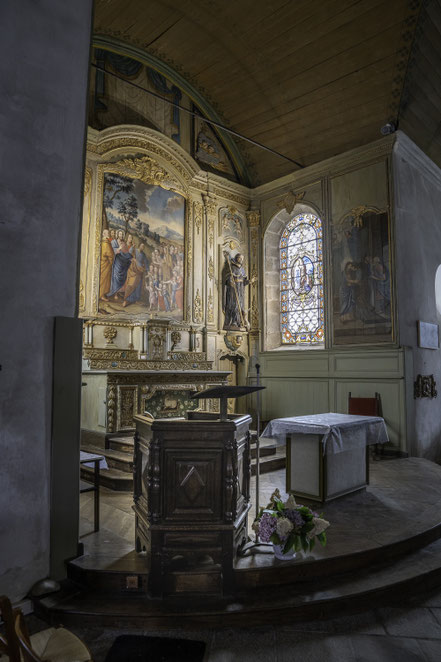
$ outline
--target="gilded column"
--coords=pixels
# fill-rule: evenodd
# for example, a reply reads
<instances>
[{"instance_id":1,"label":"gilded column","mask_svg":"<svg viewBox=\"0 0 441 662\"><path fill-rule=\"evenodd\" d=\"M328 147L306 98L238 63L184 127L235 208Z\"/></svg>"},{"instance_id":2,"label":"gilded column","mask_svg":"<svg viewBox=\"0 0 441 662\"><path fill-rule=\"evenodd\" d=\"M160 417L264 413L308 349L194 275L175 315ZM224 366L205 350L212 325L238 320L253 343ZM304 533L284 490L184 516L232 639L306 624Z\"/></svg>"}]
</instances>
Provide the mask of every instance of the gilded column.
<instances>
[{"instance_id":1,"label":"gilded column","mask_svg":"<svg viewBox=\"0 0 441 662\"><path fill-rule=\"evenodd\" d=\"M258 279L260 270L259 268L260 246L260 212L256 210L251 210L246 213L248 222L249 240L249 278L254 280L249 287L249 303L250 313L249 317L250 327L250 332L258 334L259 328L259 281Z\"/></svg>"},{"instance_id":2,"label":"gilded column","mask_svg":"<svg viewBox=\"0 0 441 662\"><path fill-rule=\"evenodd\" d=\"M206 260L206 300L205 304L206 310L206 324L208 328L215 329L217 322L217 292L215 276L216 270L216 254L215 231L215 225L217 206L216 200L208 194L203 196L206 220L206 244L205 248Z\"/></svg>"}]
</instances>

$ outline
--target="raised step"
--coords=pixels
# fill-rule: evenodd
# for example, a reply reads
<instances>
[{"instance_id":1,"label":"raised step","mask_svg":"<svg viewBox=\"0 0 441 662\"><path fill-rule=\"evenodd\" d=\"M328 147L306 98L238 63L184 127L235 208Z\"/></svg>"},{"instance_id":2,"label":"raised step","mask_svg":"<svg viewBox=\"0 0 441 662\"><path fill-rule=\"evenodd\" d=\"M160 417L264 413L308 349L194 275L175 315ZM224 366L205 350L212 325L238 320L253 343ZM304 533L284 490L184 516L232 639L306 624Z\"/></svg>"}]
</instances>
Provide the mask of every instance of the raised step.
<instances>
[{"instance_id":1,"label":"raised step","mask_svg":"<svg viewBox=\"0 0 441 662\"><path fill-rule=\"evenodd\" d=\"M110 468L100 470L100 484L104 487L117 491L131 492L133 489L133 479L132 474L117 469ZM90 483L94 483L94 469L83 465L81 465L81 472L80 470L81 479Z\"/></svg>"},{"instance_id":2,"label":"raised step","mask_svg":"<svg viewBox=\"0 0 441 662\"><path fill-rule=\"evenodd\" d=\"M260 474L263 474L282 469L286 467L286 450L284 446L270 446L272 445L266 447L272 448L272 452L270 456L266 456L265 452L261 452L260 463ZM253 477L256 473L256 463L255 454L252 453L251 470L251 474Z\"/></svg>"},{"instance_id":3,"label":"raised step","mask_svg":"<svg viewBox=\"0 0 441 662\"><path fill-rule=\"evenodd\" d=\"M121 436L109 437L107 440L107 448L114 450L121 452L129 453L133 456L134 444L133 434L132 436Z\"/></svg>"},{"instance_id":4,"label":"raised step","mask_svg":"<svg viewBox=\"0 0 441 662\"><path fill-rule=\"evenodd\" d=\"M441 584L441 540L437 540L424 548L404 555L400 558L374 564L363 571L329 575L312 581L291 584L283 580L284 569L289 562L279 562L282 586L258 588L237 594L234 598L208 599L196 598L153 600L146 597L143 589L139 590L140 582L144 586L145 576L139 577L137 588L126 589L126 595L120 595L114 599L88 591L61 592L35 601L35 612L52 623L62 623L68 626L83 625L163 627L171 628L178 621L182 627L223 627L254 626L274 621L291 623L296 620L331 617L340 614L384 605L387 600L395 600L429 590ZM131 578L137 575L121 575L121 581L125 585L137 583Z\"/></svg>"}]
</instances>

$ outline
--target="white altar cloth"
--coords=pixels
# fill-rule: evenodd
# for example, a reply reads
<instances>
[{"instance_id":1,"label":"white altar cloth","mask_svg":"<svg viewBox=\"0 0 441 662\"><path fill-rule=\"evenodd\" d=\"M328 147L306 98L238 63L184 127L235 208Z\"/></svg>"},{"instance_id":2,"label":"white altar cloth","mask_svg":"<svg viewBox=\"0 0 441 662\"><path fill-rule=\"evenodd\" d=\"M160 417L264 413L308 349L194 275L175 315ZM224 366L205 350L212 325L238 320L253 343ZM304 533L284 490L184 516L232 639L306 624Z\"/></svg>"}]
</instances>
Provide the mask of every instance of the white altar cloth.
<instances>
[{"instance_id":1,"label":"white altar cloth","mask_svg":"<svg viewBox=\"0 0 441 662\"><path fill-rule=\"evenodd\" d=\"M285 443L287 436L298 434L322 435L323 454L333 454L373 444L389 442L388 435L384 419L380 417L352 415L328 412L330 413L273 419L268 423L261 436L275 438L280 443Z\"/></svg>"}]
</instances>

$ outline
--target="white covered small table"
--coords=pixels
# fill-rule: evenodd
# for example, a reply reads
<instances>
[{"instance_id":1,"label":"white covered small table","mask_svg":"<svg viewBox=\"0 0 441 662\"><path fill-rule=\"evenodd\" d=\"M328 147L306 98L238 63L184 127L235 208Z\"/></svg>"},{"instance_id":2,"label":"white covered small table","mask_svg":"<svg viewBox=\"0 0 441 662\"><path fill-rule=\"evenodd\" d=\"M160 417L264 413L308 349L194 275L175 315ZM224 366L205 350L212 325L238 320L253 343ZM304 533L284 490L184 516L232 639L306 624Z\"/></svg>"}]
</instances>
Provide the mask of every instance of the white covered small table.
<instances>
[{"instance_id":1,"label":"white covered small table","mask_svg":"<svg viewBox=\"0 0 441 662\"><path fill-rule=\"evenodd\" d=\"M369 481L368 466L368 446L389 441L384 419L380 417L364 416L333 413L311 415L274 419L267 425L261 436L275 438L281 444L286 440L287 452L286 490L294 495L317 501L324 502L365 487Z\"/></svg>"}]
</instances>

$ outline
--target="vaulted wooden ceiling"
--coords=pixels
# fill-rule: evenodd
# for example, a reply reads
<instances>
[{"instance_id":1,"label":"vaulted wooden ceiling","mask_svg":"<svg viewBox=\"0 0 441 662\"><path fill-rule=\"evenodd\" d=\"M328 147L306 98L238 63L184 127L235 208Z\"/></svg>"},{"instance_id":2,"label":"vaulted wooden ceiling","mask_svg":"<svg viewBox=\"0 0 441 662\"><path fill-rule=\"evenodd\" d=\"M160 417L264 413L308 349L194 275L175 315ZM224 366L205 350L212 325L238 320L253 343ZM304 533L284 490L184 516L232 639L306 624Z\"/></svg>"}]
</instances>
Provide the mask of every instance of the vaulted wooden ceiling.
<instances>
[{"instance_id":1,"label":"vaulted wooden ceiling","mask_svg":"<svg viewBox=\"0 0 441 662\"><path fill-rule=\"evenodd\" d=\"M133 45L163 60L182 75L209 100L230 128L281 153L305 166L379 138L380 127L393 120L441 165L441 0L96 0L94 31ZM241 141L239 145L249 166L254 186L295 170L295 164Z\"/></svg>"}]
</instances>

